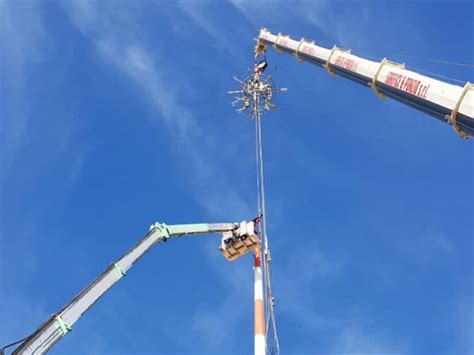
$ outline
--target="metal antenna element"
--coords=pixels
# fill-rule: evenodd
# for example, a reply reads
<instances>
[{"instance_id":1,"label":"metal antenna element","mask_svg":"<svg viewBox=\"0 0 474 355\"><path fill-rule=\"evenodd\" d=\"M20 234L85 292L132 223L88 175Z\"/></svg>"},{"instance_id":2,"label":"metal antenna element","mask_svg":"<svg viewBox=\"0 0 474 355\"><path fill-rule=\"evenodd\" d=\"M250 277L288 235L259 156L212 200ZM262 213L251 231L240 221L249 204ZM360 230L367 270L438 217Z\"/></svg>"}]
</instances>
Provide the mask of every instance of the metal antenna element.
<instances>
[{"instance_id":1,"label":"metal antenna element","mask_svg":"<svg viewBox=\"0 0 474 355\"><path fill-rule=\"evenodd\" d=\"M253 75L248 69L248 74L246 78L242 80L236 77L233 78L241 85L240 90L228 91L228 94L237 95L232 103L232 106L243 105L235 110L240 113L248 112L250 118L256 119L258 115L261 115L266 112L277 108L273 102L274 92L282 92L287 91L287 88L276 88L270 75L264 75L263 72L267 66L267 62L263 60L255 64Z\"/></svg>"}]
</instances>

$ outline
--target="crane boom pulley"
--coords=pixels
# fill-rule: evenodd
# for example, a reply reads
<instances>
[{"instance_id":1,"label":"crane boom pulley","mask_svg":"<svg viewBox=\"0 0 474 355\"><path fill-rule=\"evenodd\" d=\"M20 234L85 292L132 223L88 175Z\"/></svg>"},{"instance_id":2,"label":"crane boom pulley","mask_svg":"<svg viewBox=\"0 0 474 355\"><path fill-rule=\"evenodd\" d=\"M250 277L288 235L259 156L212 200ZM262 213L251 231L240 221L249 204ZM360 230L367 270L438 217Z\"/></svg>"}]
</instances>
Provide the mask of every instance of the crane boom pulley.
<instances>
[{"instance_id":1,"label":"crane boom pulley","mask_svg":"<svg viewBox=\"0 0 474 355\"><path fill-rule=\"evenodd\" d=\"M464 139L474 135L474 85L468 82L462 87L425 76L405 68L404 64L395 63L384 58L381 62L375 62L353 55L350 50L340 48L336 46L330 49L319 46L303 38L298 41L280 33L276 35L263 28L259 34L255 51L256 56L265 52L267 46L271 46L278 52L285 52L294 56L301 62L307 62L322 67L332 76L341 76L371 88L377 96L383 99L389 97L430 115L450 125Z\"/></svg>"}]
</instances>

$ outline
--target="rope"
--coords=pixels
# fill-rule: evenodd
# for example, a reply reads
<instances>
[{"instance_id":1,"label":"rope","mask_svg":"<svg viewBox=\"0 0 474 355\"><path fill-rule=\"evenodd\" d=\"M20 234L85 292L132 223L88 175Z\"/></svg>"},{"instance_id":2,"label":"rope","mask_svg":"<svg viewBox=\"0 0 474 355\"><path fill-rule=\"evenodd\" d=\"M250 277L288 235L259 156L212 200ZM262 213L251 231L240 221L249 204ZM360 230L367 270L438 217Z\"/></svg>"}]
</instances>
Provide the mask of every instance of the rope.
<instances>
[{"instance_id":1,"label":"rope","mask_svg":"<svg viewBox=\"0 0 474 355\"><path fill-rule=\"evenodd\" d=\"M258 126L256 123L255 130L255 136L257 144L256 145L256 167L258 173L260 171L259 154L259 144L258 146L259 138L259 131ZM260 196L260 175L261 174L257 173L257 179L256 177L257 187L257 200L258 216L262 216L262 212Z\"/></svg>"},{"instance_id":2,"label":"rope","mask_svg":"<svg viewBox=\"0 0 474 355\"><path fill-rule=\"evenodd\" d=\"M393 57L411 59L421 61L429 62L448 65L455 66L463 67L474 68L474 63L467 63L447 60L441 59L421 57L414 56L408 55L401 53L397 53L399 54L393 53L395 54L390 54L390 57ZM364 47L355 47L351 46L353 50L363 53L364 52L372 52L374 48ZM318 43L322 44L330 48L334 43L322 41L318 41ZM373 55L366 55L362 55L366 58L373 58L378 61L377 57Z\"/></svg>"},{"instance_id":3,"label":"rope","mask_svg":"<svg viewBox=\"0 0 474 355\"><path fill-rule=\"evenodd\" d=\"M21 339L12 343L8 344L4 346L0 349L0 355L4 355L6 349L13 346L23 342L30 338L32 335L33 334L29 335L28 336Z\"/></svg>"},{"instance_id":4,"label":"rope","mask_svg":"<svg viewBox=\"0 0 474 355\"><path fill-rule=\"evenodd\" d=\"M447 81L451 80L451 81L464 84L465 82L465 81L451 77L443 75L426 70L415 67L410 65L410 66L407 67L407 69L413 69L422 73L424 73L443 79Z\"/></svg>"},{"instance_id":5,"label":"rope","mask_svg":"<svg viewBox=\"0 0 474 355\"><path fill-rule=\"evenodd\" d=\"M468 63L455 62L444 60L435 59L418 57L414 56L410 56L403 54L396 54L393 56L400 57L404 57L408 59L412 59L417 60L428 62L443 64L455 66L474 68L474 64Z\"/></svg>"},{"instance_id":6,"label":"rope","mask_svg":"<svg viewBox=\"0 0 474 355\"><path fill-rule=\"evenodd\" d=\"M279 354L279 342L277 330L276 325L274 309L275 304L274 303L274 298L272 292L271 285L270 264L266 256L266 284L268 296L267 300L267 304L270 303L269 309L271 310L269 313L269 317L272 323L273 335L274 339L275 351L276 354Z\"/></svg>"},{"instance_id":7,"label":"rope","mask_svg":"<svg viewBox=\"0 0 474 355\"><path fill-rule=\"evenodd\" d=\"M266 213L265 195L264 178L263 155L262 143L261 124L261 118L258 112L256 120L258 135L258 155L259 165L260 187L261 208L261 212L263 219L263 228L264 250L266 254L268 250L267 224ZM258 97L256 106L258 107Z\"/></svg>"},{"instance_id":8,"label":"rope","mask_svg":"<svg viewBox=\"0 0 474 355\"><path fill-rule=\"evenodd\" d=\"M414 56L410 56L402 54L392 54L389 56L393 57L409 59L417 60L436 63L462 67L469 67L474 68L474 64L470 63L453 62L451 61L418 57ZM414 69L414 70L439 78L449 81L465 84L465 80L462 80L455 78L443 75L430 71L418 68L412 65L406 65L408 70ZM352 48L352 49L362 53L360 57L374 61L380 61L380 57L369 54L365 54L364 52L370 52L370 49L361 47ZM333 46L333 44L329 42L318 41L318 43L329 47Z\"/></svg>"}]
</instances>

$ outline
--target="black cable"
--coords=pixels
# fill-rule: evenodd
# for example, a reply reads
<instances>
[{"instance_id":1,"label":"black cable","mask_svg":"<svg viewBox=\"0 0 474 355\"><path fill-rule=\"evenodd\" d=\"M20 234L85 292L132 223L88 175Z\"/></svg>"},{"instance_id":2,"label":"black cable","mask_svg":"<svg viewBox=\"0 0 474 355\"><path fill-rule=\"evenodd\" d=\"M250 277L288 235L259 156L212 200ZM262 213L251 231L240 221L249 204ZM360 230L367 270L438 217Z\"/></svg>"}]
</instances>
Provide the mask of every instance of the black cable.
<instances>
[{"instance_id":1,"label":"black cable","mask_svg":"<svg viewBox=\"0 0 474 355\"><path fill-rule=\"evenodd\" d=\"M32 336L30 335L28 335L28 336L22 339L9 344L4 346L0 349L0 355L4 355L5 353L5 349L6 349L15 345L23 342Z\"/></svg>"}]
</instances>

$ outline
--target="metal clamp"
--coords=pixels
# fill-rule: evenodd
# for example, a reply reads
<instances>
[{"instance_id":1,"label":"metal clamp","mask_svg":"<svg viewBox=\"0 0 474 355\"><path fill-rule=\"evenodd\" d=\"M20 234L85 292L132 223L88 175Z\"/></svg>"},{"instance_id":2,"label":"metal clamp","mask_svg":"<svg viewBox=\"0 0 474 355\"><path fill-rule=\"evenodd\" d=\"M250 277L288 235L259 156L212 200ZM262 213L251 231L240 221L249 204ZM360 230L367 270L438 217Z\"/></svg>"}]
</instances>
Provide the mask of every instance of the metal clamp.
<instances>
[{"instance_id":1,"label":"metal clamp","mask_svg":"<svg viewBox=\"0 0 474 355\"><path fill-rule=\"evenodd\" d=\"M323 66L323 67L331 76L335 77L338 75L330 69L330 62L332 57L336 51L339 51L350 54L351 52L350 48L349 50L337 47L338 46L334 45L328 57L326 62Z\"/></svg>"},{"instance_id":2,"label":"metal clamp","mask_svg":"<svg viewBox=\"0 0 474 355\"><path fill-rule=\"evenodd\" d=\"M458 133L460 137L464 139L468 139L469 135L462 130L459 126L458 122L457 121L457 117L459 110L460 107L468 91L474 89L474 85L469 82L468 81L465 85L463 90L451 113L451 115L446 115L445 118L446 118L448 123L452 125L453 129Z\"/></svg>"},{"instance_id":3,"label":"metal clamp","mask_svg":"<svg viewBox=\"0 0 474 355\"><path fill-rule=\"evenodd\" d=\"M158 231L161 235L161 237L159 241L156 242L158 242L162 240L165 241L170 238L168 227L164 223L160 224L161 223L157 222L151 225L150 226L150 232L153 231Z\"/></svg>"},{"instance_id":4,"label":"metal clamp","mask_svg":"<svg viewBox=\"0 0 474 355\"><path fill-rule=\"evenodd\" d=\"M278 52L282 52L278 47L278 42L281 37L290 37L287 35L283 35L283 34L279 32L277 36L273 45L273 48Z\"/></svg>"},{"instance_id":5,"label":"metal clamp","mask_svg":"<svg viewBox=\"0 0 474 355\"><path fill-rule=\"evenodd\" d=\"M305 61L300 57L299 53L299 50L301 46L306 40L303 38L301 38L297 47L295 51L294 55L300 63L302 63Z\"/></svg>"},{"instance_id":6,"label":"metal clamp","mask_svg":"<svg viewBox=\"0 0 474 355\"><path fill-rule=\"evenodd\" d=\"M121 277L126 276L126 272L121 268L120 267L117 263L114 263L112 264L114 268L117 272L117 274L120 280Z\"/></svg>"},{"instance_id":7,"label":"metal clamp","mask_svg":"<svg viewBox=\"0 0 474 355\"><path fill-rule=\"evenodd\" d=\"M61 333L63 336L73 329L65 322L64 321L60 315L55 314L54 317L57 328L58 329L62 332Z\"/></svg>"},{"instance_id":8,"label":"metal clamp","mask_svg":"<svg viewBox=\"0 0 474 355\"><path fill-rule=\"evenodd\" d=\"M371 88L379 98L384 99L386 98L384 94L380 92L380 91L377 87L376 82L377 84L378 77L384 65L389 65L396 68L405 69L405 65L403 62L402 64L387 60L386 58L383 58L377 71L374 76L373 81L368 83Z\"/></svg>"}]
</instances>

